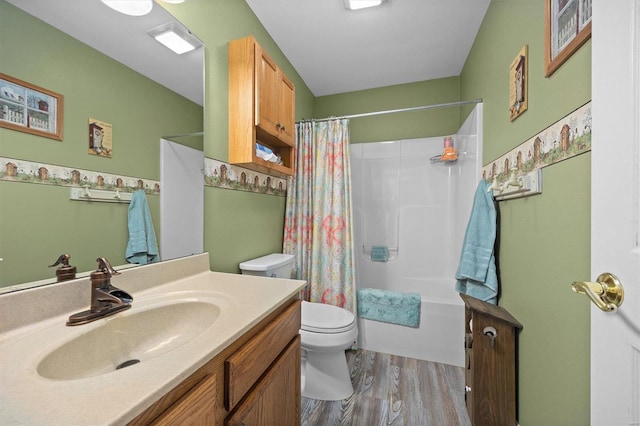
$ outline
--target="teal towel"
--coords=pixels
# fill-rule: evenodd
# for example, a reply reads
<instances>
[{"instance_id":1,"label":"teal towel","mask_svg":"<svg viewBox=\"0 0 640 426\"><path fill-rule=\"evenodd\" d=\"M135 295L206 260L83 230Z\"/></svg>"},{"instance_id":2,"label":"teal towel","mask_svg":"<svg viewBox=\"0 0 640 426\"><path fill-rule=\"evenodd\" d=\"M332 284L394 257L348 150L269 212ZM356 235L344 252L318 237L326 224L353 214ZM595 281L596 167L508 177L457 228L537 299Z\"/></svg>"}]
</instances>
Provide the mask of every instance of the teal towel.
<instances>
[{"instance_id":1,"label":"teal towel","mask_svg":"<svg viewBox=\"0 0 640 426\"><path fill-rule=\"evenodd\" d=\"M419 328L421 296L417 293L404 293L378 289L362 288L357 290L357 305L358 315L362 318L412 327Z\"/></svg>"},{"instance_id":2,"label":"teal towel","mask_svg":"<svg viewBox=\"0 0 640 426\"><path fill-rule=\"evenodd\" d=\"M132 194L130 205L128 211L128 219L129 239L125 254L126 259L129 263L144 264L153 263L159 261L159 254L152 220L145 192L142 190L138 190Z\"/></svg>"},{"instance_id":3,"label":"teal towel","mask_svg":"<svg viewBox=\"0 0 640 426\"><path fill-rule=\"evenodd\" d=\"M371 254L370 257L372 261L385 262L389 261L388 260L388 248L385 246L372 246L371 250Z\"/></svg>"},{"instance_id":4,"label":"teal towel","mask_svg":"<svg viewBox=\"0 0 640 426\"><path fill-rule=\"evenodd\" d=\"M497 304L498 284L498 278L495 264L494 247L496 236L496 227L497 213L494 203L492 191L487 191L489 184L483 180L481 180L476 191L472 208L463 243L458 269L456 273L456 291L493 304Z\"/></svg>"}]
</instances>

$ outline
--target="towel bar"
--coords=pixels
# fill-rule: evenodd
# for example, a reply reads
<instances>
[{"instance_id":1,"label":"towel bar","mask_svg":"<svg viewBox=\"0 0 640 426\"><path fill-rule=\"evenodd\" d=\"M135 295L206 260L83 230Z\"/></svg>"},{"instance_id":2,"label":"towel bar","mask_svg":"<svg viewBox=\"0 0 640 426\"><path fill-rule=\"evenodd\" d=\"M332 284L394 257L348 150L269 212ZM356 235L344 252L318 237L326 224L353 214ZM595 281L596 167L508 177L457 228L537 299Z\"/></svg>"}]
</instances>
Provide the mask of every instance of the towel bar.
<instances>
[{"instance_id":1,"label":"towel bar","mask_svg":"<svg viewBox=\"0 0 640 426\"><path fill-rule=\"evenodd\" d=\"M81 188L72 188L70 190L70 200L79 201L85 201L102 202L115 203L130 204L132 193L127 192L111 191L92 189L91 190L87 187Z\"/></svg>"}]
</instances>

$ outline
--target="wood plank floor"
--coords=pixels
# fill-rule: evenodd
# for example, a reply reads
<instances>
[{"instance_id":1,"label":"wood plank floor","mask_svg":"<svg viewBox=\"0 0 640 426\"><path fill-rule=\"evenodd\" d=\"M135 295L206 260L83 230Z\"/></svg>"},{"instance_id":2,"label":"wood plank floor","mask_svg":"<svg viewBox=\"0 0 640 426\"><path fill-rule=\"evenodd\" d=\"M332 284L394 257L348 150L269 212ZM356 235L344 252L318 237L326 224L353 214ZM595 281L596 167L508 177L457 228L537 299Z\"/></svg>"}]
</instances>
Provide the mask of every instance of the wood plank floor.
<instances>
[{"instance_id":1,"label":"wood plank floor","mask_svg":"<svg viewBox=\"0 0 640 426\"><path fill-rule=\"evenodd\" d=\"M301 420L302 426L332 426L336 425L368 426L383 425L406 426L465 426L470 424L464 401L464 370L460 367L402 357L365 350L347 351L347 359L355 392L350 398L340 401L320 401L306 398L302 399Z\"/></svg>"}]
</instances>

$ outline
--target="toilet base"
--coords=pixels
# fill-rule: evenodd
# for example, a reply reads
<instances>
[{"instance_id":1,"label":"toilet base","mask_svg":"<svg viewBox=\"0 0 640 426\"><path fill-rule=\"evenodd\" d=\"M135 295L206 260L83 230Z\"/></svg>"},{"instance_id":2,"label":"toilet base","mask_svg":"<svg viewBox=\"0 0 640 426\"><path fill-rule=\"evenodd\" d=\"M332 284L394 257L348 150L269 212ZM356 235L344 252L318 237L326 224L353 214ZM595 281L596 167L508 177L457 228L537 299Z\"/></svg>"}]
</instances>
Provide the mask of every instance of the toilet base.
<instances>
[{"instance_id":1,"label":"toilet base","mask_svg":"<svg viewBox=\"0 0 640 426\"><path fill-rule=\"evenodd\" d=\"M302 391L302 396L313 399L319 400L330 401L342 400L351 396L354 392L347 363L345 351L341 350L333 352L318 352L305 350L303 348L302 371L303 377L302 381L304 384Z\"/></svg>"}]
</instances>

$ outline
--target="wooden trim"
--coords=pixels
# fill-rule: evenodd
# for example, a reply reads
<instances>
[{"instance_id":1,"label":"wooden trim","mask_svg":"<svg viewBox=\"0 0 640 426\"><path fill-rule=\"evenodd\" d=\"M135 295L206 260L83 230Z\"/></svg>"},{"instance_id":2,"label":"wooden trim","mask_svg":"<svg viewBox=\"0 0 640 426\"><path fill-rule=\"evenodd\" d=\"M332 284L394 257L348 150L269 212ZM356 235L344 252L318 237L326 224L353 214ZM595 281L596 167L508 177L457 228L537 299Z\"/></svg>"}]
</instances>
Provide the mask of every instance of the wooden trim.
<instances>
[{"instance_id":1,"label":"wooden trim","mask_svg":"<svg viewBox=\"0 0 640 426\"><path fill-rule=\"evenodd\" d=\"M544 38L545 44L544 48L545 70L545 77L549 77L565 62L588 40L591 38L592 26L591 21L587 23L583 29L579 31L575 38L561 51L557 54L555 58L552 58L551 37L551 30L552 26L551 17L551 7L553 0L545 0L545 29Z\"/></svg>"},{"instance_id":2,"label":"wooden trim","mask_svg":"<svg viewBox=\"0 0 640 426\"><path fill-rule=\"evenodd\" d=\"M63 125L64 103L64 96L60 94L3 73L0 73L0 78L17 86L21 86L26 89L35 91L43 94L55 99L55 117L52 118L55 122L55 132L51 132L13 123L7 120L0 119L0 126L5 128L61 141L63 140ZM36 113L49 115L50 111L42 110L39 111L35 108L29 108ZM2 97L1 99L6 99L7 104L16 104L10 99ZM29 105L25 105L25 110L22 114L28 114Z\"/></svg>"}]
</instances>

